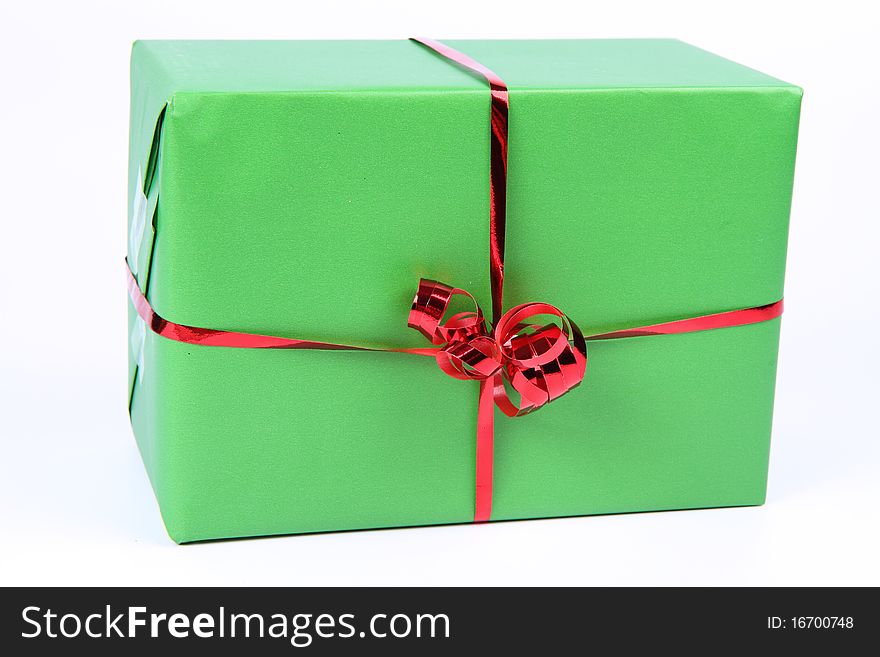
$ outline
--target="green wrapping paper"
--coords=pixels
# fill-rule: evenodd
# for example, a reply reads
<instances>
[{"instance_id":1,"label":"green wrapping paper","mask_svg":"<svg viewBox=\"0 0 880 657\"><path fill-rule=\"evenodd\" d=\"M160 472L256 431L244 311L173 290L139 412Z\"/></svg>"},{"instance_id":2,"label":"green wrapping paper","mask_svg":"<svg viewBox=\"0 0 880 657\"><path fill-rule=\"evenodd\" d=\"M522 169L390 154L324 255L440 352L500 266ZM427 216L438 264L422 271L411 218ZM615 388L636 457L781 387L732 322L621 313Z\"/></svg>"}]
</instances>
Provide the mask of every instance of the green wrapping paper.
<instances>
[{"instance_id":1,"label":"green wrapping paper","mask_svg":"<svg viewBox=\"0 0 880 657\"><path fill-rule=\"evenodd\" d=\"M129 261L156 312L176 323L366 346L425 347L424 339L405 324L418 278L435 278L469 290L488 308L489 94L485 83L411 42L177 42L137 42L132 57ZM501 74L510 87L510 133L505 307L541 299L564 310L588 334L776 302L781 296L801 89L673 40L447 42ZM443 376L432 359L403 354L213 348L174 342L146 330L130 307L131 421L169 533L176 542L244 536L463 522L473 518L477 385ZM757 504L764 501L779 325L776 321L690 334L591 342L586 379L578 389L526 418L496 418L493 520Z\"/></svg>"}]
</instances>

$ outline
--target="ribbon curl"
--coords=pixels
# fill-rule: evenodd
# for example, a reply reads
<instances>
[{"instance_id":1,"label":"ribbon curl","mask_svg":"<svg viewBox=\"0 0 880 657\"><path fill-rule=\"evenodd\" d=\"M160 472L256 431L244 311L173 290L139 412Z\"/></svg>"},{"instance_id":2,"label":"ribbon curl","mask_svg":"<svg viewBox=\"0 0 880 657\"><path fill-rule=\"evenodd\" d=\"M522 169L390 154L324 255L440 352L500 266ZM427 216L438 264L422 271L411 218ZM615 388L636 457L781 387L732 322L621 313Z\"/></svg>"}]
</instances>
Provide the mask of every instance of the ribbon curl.
<instances>
[{"instance_id":1,"label":"ribbon curl","mask_svg":"<svg viewBox=\"0 0 880 657\"><path fill-rule=\"evenodd\" d=\"M513 307L500 317L494 329L490 331L481 309L472 295L465 291L428 279L421 279L410 311L408 325L422 333L432 344L440 346L435 356L440 369L449 376L462 380L493 381L495 404L508 416L524 415L563 395L578 385L584 378L587 360L585 338L574 322L554 306L544 303L528 303ZM443 320L455 295L464 296L473 303L474 310L457 313ZM537 316L553 316L559 323L533 324L528 321ZM521 398L517 404L511 401L503 381L508 382Z\"/></svg>"}]
</instances>

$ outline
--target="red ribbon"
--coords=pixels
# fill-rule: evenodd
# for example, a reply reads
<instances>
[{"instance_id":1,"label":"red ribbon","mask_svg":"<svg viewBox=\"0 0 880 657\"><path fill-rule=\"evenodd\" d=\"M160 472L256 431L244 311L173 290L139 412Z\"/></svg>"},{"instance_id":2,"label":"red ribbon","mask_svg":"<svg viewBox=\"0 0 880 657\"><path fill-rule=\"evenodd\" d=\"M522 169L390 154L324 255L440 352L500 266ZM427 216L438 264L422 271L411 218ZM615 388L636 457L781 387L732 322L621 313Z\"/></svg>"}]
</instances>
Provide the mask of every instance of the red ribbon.
<instances>
[{"instance_id":1,"label":"red ribbon","mask_svg":"<svg viewBox=\"0 0 880 657\"><path fill-rule=\"evenodd\" d=\"M510 417L527 414L566 394L584 379L587 361L586 341L686 333L745 325L771 320L783 314L783 300L767 305L690 318L585 337L574 322L554 306L544 303L526 303L502 312L506 194L509 96L505 82L488 68L442 43L426 39L414 39L442 56L487 79L492 93L490 129L491 147L490 170L490 273L492 300L492 323L488 323L474 297L466 291L427 279L421 280L409 314L408 325L421 332L434 346L430 348L373 348L195 327L175 323L159 316L147 301L130 269L126 267L129 294L135 309L152 331L171 340L206 346L248 348L382 351L434 356L442 372L456 379L480 381L480 391L477 424L475 505L474 522L485 522L491 518L494 447L494 406ZM447 316L454 296L466 297L474 308ZM532 323L538 317L551 320L546 323Z\"/></svg>"},{"instance_id":2,"label":"red ribbon","mask_svg":"<svg viewBox=\"0 0 880 657\"><path fill-rule=\"evenodd\" d=\"M490 255L490 282L492 302L492 323L497 323L502 313L502 303L506 221L508 129L509 95L506 83L494 72L462 53L437 41L423 38L413 38L412 40L425 46L449 60L482 77L489 83L491 94L490 129L490 202L489 223Z\"/></svg>"},{"instance_id":3,"label":"red ribbon","mask_svg":"<svg viewBox=\"0 0 880 657\"><path fill-rule=\"evenodd\" d=\"M555 307L544 303L528 303L517 306L501 315L490 332L479 306L468 292L422 278L409 317L408 325L418 330L434 344L443 346L436 352L436 360L441 370L453 378L480 381L480 394L477 429L475 522L489 521L491 513L494 442L494 403L508 416L522 415L537 409L575 387L583 380L587 360L585 339L576 325ZM473 302L474 310L455 314L443 321L454 295L463 295ZM527 320L539 316L554 316L560 324L530 324ZM508 397L505 381L520 395L518 404Z\"/></svg>"}]
</instances>

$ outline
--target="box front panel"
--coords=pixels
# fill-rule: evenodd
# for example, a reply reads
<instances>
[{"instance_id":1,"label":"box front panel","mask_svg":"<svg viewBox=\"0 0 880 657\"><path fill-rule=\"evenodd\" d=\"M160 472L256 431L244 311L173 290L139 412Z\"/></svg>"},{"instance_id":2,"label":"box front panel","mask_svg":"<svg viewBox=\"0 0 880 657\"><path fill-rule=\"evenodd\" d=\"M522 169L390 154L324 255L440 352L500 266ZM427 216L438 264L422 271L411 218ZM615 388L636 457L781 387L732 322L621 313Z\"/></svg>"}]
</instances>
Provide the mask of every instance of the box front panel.
<instances>
[{"instance_id":1,"label":"box front panel","mask_svg":"<svg viewBox=\"0 0 880 657\"><path fill-rule=\"evenodd\" d=\"M487 306L488 95L477 90L451 93L178 94L166 114L162 178L150 297L157 311L180 323L369 345L425 346L404 321L420 275L466 287ZM788 90L513 92L506 305L538 299L559 305L589 333L776 301L781 294L799 96ZM397 354L236 350L178 344L150 335L144 393L135 393L132 416L172 538L181 541L251 535L468 521L472 515L476 386L443 376L430 358ZM591 344L587 378L580 388L531 417L496 420L495 519L761 503L764 494L779 321L760 325L681 336L642 338Z\"/></svg>"}]
</instances>

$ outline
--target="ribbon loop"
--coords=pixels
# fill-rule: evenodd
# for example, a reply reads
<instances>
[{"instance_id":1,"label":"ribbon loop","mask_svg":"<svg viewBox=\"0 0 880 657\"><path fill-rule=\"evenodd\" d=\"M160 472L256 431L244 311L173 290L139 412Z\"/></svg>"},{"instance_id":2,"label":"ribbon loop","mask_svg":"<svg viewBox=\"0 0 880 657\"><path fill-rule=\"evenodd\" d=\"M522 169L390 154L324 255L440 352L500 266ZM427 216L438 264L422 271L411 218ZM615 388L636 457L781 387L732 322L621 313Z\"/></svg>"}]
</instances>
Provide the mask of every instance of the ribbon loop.
<instances>
[{"instance_id":1,"label":"ribbon loop","mask_svg":"<svg viewBox=\"0 0 880 657\"><path fill-rule=\"evenodd\" d=\"M436 357L441 370L455 378L461 379L484 380L501 370L502 366L498 352L492 340L485 336L477 336L463 341L451 342L439 351Z\"/></svg>"},{"instance_id":2,"label":"ribbon loop","mask_svg":"<svg viewBox=\"0 0 880 657\"><path fill-rule=\"evenodd\" d=\"M467 292L429 279L421 279L408 318L408 326L417 330L435 345L466 340L470 336L485 334L485 321L482 311L473 296ZM452 299L457 295L464 296L470 299L474 307L473 311L456 313L443 322Z\"/></svg>"}]
</instances>

